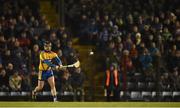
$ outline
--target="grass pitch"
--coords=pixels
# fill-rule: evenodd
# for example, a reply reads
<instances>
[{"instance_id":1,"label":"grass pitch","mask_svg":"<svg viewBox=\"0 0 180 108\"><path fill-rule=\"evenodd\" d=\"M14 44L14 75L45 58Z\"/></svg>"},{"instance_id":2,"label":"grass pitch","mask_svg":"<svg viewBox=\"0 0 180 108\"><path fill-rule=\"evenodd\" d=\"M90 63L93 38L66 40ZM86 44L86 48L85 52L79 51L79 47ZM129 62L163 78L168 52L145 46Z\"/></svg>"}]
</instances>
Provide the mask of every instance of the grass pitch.
<instances>
[{"instance_id":1,"label":"grass pitch","mask_svg":"<svg viewBox=\"0 0 180 108\"><path fill-rule=\"evenodd\" d=\"M180 108L180 102L0 102L0 107L15 107L13 108L22 107L40 107L38 108L43 107L43 108L46 107L118 107L123 108L123 107L127 108L131 107L132 108L139 108L137 107L145 108L143 107L147 108L152 107L157 108L159 107L164 108L166 107L171 108L173 107Z\"/></svg>"}]
</instances>

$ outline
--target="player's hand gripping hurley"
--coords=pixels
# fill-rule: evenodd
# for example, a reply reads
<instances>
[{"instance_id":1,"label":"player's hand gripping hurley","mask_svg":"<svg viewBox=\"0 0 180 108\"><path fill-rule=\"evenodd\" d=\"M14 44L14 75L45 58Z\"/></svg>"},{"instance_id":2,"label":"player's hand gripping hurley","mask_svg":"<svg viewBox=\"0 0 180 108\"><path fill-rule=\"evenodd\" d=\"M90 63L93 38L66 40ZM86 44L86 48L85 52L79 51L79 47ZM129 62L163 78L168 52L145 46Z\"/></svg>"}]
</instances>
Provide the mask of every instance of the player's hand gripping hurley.
<instances>
[{"instance_id":1,"label":"player's hand gripping hurley","mask_svg":"<svg viewBox=\"0 0 180 108\"><path fill-rule=\"evenodd\" d=\"M62 66L58 67L61 69L62 68L74 67L77 68L81 65L80 64L79 60L73 64L69 65Z\"/></svg>"}]
</instances>

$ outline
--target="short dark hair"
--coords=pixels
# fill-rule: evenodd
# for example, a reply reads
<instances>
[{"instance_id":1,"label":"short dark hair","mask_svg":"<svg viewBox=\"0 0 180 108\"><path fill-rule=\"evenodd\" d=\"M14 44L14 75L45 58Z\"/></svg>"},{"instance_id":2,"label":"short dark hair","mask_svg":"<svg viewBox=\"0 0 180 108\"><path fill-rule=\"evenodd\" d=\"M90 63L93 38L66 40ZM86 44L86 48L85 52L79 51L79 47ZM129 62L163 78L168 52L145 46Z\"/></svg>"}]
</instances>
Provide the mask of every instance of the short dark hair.
<instances>
[{"instance_id":1,"label":"short dark hair","mask_svg":"<svg viewBox=\"0 0 180 108\"><path fill-rule=\"evenodd\" d=\"M44 46L51 44L51 42L49 41L45 41L44 44Z\"/></svg>"}]
</instances>

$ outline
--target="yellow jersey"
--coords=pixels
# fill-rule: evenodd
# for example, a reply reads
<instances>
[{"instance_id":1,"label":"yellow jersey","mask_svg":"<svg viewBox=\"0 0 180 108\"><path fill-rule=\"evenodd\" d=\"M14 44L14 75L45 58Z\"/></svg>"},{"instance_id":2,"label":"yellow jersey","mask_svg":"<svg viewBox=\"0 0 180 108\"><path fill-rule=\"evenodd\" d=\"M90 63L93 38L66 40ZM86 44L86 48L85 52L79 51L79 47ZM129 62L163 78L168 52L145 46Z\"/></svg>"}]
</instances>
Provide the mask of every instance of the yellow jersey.
<instances>
[{"instance_id":1,"label":"yellow jersey","mask_svg":"<svg viewBox=\"0 0 180 108\"><path fill-rule=\"evenodd\" d=\"M51 68L51 66L55 65L53 64L52 63L52 59L57 58L59 60L58 63L59 64L61 64L61 62L59 58L55 52L51 51L41 51L40 54L40 60L39 67L39 71L44 71L52 69ZM47 64L47 62L52 64L48 65L50 64Z\"/></svg>"}]
</instances>

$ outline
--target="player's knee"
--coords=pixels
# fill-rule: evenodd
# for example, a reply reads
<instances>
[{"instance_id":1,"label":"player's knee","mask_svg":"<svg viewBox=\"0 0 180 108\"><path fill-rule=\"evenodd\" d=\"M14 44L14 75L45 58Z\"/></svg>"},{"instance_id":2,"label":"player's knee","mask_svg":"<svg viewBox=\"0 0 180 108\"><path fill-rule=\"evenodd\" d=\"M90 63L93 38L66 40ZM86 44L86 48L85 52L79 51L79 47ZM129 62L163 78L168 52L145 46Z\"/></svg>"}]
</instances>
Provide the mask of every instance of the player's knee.
<instances>
[{"instance_id":1,"label":"player's knee","mask_svg":"<svg viewBox=\"0 0 180 108\"><path fill-rule=\"evenodd\" d=\"M43 89L43 86L39 85L41 86L38 86L39 91Z\"/></svg>"}]
</instances>

